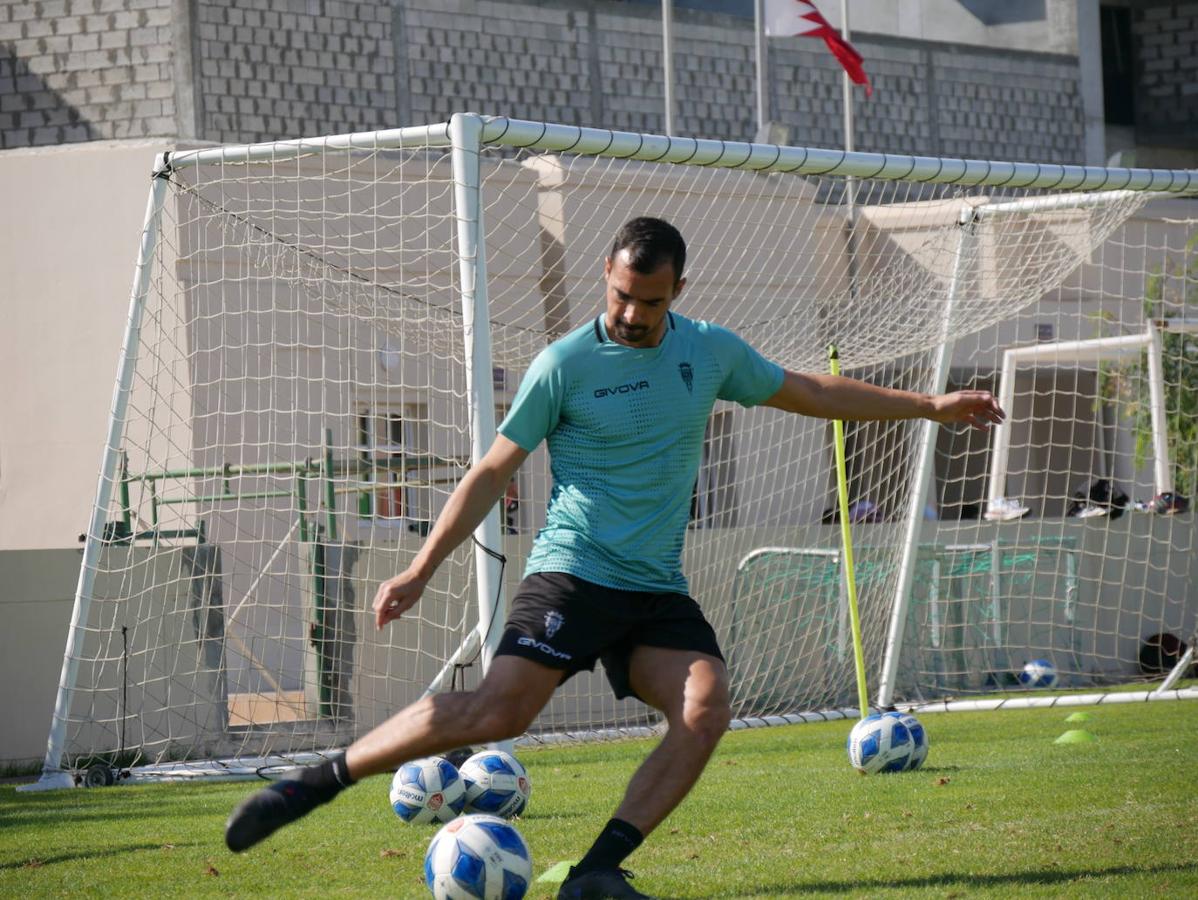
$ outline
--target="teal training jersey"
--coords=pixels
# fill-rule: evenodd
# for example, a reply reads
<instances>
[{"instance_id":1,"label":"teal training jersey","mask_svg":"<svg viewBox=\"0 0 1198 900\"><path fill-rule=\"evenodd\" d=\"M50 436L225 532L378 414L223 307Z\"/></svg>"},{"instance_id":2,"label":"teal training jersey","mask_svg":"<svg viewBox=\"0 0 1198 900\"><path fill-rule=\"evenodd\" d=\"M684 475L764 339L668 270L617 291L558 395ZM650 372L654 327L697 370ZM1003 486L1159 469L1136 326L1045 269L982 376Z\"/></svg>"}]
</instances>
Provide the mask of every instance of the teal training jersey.
<instances>
[{"instance_id":1,"label":"teal training jersey","mask_svg":"<svg viewBox=\"0 0 1198 900\"><path fill-rule=\"evenodd\" d=\"M553 483L545 525L537 535L524 573L563 572L602 585L625 590L688 592L681 568L681 554L708 417L717 398L753 407L771 397L782 385L783 368L767 360L734 333L719 326L669 313L664 338L656 348L632 348L608 338L602 314L544 349L531 364L499 432L528 452L547 440Z\"/></svg>"}]
</instances>

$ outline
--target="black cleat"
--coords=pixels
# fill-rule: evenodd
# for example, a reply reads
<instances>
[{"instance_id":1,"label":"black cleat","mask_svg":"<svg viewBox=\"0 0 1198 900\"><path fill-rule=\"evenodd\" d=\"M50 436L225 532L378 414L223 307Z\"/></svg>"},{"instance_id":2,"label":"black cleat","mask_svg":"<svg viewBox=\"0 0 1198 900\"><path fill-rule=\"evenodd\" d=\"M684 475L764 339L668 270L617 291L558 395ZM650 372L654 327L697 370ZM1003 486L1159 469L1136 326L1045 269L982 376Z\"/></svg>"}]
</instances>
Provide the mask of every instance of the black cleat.
<instances>
[{"instance_id":1,"label":"black cleat","mask_svg":"<svg viewBox=\"0 0 1198 900\"><path fill-rule=\"evenodd\" d=\"M595 869L575 874L576 870L571 868L557 895L557 900L654 900L650 896L639 892L628 883L628 879L634 877L631 872L621 868L611 868Z\"/></svg>"},{"instance_id":2,"label":"black cleat","mask_svg":"<svg viewBox=\"0 0 1198 900\"><path fill-rule=\"evenodd\" d=\"M441 755L456 767L460 768L475 752L472 747L465 747L452 750Z\"/></svg>"},{"instance_id":3,"label":"black cleat","mask_svg":"<svg viewBox=\"0 0 1198 900\"><path fill-rule=\"evenodd\" d=\"M320 798L320 792L311 785L296 780L282 780L256 792L238 805L228 819L225 834L226 844L231 851L240 852L249 848L266 838L282 827L302 817L330 798Z\"/></svg>"}]
</instances>

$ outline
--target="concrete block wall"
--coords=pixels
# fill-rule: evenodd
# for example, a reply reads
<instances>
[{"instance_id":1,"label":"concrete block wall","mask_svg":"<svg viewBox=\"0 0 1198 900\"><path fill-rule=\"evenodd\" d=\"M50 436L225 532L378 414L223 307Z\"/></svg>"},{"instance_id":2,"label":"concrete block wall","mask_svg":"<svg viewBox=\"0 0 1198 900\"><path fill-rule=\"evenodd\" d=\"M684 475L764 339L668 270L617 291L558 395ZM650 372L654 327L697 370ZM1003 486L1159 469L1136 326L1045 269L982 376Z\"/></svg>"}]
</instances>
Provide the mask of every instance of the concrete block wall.
<instances>
[{"instance_id":1,"label":"concrete block wall","mask_svg":"<svg viewBox=\"0 0 1198 900\"><path fill-rule=\"evenodd\" d=\"M1136 119L1137 142L1192 150L1198 143L1198 2L1149 0L1132 5L1132 26L1137 64Z\"/></svg>"},{"instance_id":2,"label":"concrete block wall","mask_svg":"<svg viewBox=\"0 0 1198 900\"><path fill-rule=\"evenodd\" d=\"M0 2L0 149L106 139L176 134L177 129L172 60L172 0L35 0L35 2Z\"/></svg>"},{"instance_id":3,"label":"concrete block wall","mask_svg":"<svg viewBox=\"0 0 1198 900\"><path fill-rule=\"evenodd\" d=\"M1043 54L1033 58L1007 52L996 53L972 48L947 48L932 52L940 108L938 112L939 155L1005 160L1011 159L1055 163L1080 163L1084 156L1084 125L1077 58Z\"/></svg>"},{"instance_id":4,"label":"concrete block wall","mask_svg":"<svg viewBox=\"0 0 1198 900\"><path fill-rule=\"evenodd\" d=\"M443 121L453 112L472 111L575 124L587 122L597 110L597 95L606 93L595 74L596 16L584 3L535 4L446 0L440 3L404 2L401 22L406 38L412 123ZM593 6L614 8L620 4L604 3Z\"/></svg>"},{"instance_id":5,"label":"concrete block wall","mask_svg":"<svg viewBox=\"0 0 1198 900\"><path fill-rule=\"evenodd\" d=\"M1084 133L1076 59L1061 55L1003 52L864 36L853 39L866 58L876 91L869 101L857 90L857 147L870 150L1062 162L1080 160ZM523 90L461 91L450 70L455 65L422 58L413 76L414 111L427 111L432 122L462 108L485 109L506 101L515 116L657 133L664 129L660 25L654 8L631 7L612 12L566 11L547 27L560 28L564 39L535 49L548 55L547 71L564 70L566 87L577 98L564 109L553 103L551 81L536 80ZM675 20L675 128L680 133L750 141L755 135L755 66L753 34L749 22L735 17L680 11ZM792 143L838 147L842 140L840 68L821 43L810 39L771 40L768 88L775 118L789 127ZM471 16L467 8L484 8L518 24L517 12L532 9L528 4L464 4L453 14L408 12L408 21L419 22L419 37L410 43L442 48L441 58L471 65L463 53L444 53L445 48L473 48L483 59L514 46L506 37L492 35L485 15ZM450 93L419 95L429 84L448 86ZM518 45L533 51L531 38Z\"/></svg>"},{"instance_id":6,"label":"concrete block wall","mask_svg":"<svg viewBox=\"0 0 1198 900\"><path fill-rule=\"evenodd\" d=\"M197 87L197 117L200 138L221 143L373 130L396 126L396 90L391 27L392 6L389 0L193 0L198 53L194 65Z\"/></svg>"},{"instance_id":7,"label":"concrete block wall","mask_svg":"<svg viewBox=\"0 0 1198 900\"><path fill-rule=\"evenodd\" d=\"M146 135L245 142L440 121L463 110L635 131L664 131L660 10L656 5L594 0L40 0L0 4L0 148ZM1079 161L1083 152L1079 70L1075 56L985 48L860 33L853 35L875 85L872 100L857 88L857 149L1057 162ZM680 8L675 11L675 129L679 134L751 141L756 133L754 37L750 18ZM771 39L768 86L774 118L788 126L792 143L838 147L842 142L840 68L820 41L808 38Z\"/></svg>"},{"instance_id":8,"label":"concrete block wall","mask_svg":"<svg viewBox=\"0 0 1198 900\"><path fill-rule=\"evenodd\" d=\"M660 13L654 6L575 2L544 3L447 1L430 10L417 1L404 4L414 121L438 121L459 110L502 111L517 117L658 133L664 130ZM867 150L1057 162L1079 162L1085 149L1077 57L979 48L861 34L853 42L865 57L875 90L872 100L856 89L857 148ZM675 129L678 134L744 140L754 139L756 98L754 35L748 18L678 9L675 16ZM774 118L789 127L792 143L817 146L842 145L841 70L821 42L807 38L771 39L767 85Z\"/></svg>"}]
</instances>

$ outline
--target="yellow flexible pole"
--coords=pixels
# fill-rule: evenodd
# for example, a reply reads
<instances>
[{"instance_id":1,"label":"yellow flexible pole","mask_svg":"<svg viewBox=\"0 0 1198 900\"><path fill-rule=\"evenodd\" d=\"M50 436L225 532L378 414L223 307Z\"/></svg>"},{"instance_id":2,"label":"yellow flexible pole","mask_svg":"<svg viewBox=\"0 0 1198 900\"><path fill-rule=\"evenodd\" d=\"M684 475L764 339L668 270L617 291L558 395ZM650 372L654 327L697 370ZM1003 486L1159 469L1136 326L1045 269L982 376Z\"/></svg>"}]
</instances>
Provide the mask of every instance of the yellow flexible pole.
<instances>
[{"instance_id":1,"label":"yellow flexible pole","mask_svg":"<svg viewBox=\"0 0 1198 900\"><path fill-rule=\"evenodd\" d=\"M851 536L845 451L844 424L842 420L833 420L835 457L839 508L844 565L857 681L860 716L864 719L869 713L869 706L863 648L861 634ZM840 375L840 362L836 345L828 345L828 357L831 374Z\"/></svg>"}]
</instances>

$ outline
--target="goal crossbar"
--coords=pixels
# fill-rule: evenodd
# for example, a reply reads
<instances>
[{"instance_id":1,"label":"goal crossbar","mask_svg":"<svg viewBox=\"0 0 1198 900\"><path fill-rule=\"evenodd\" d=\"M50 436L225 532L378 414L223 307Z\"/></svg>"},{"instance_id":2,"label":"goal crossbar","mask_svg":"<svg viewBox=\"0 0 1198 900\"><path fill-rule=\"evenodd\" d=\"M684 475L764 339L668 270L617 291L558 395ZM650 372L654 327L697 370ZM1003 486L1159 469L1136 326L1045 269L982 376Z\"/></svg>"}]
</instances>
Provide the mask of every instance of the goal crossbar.
<instances>
[{"instance_id":1,"label":"goal crossbar","mask_svg":"<svg viewBox=\"0 0 1198 900\"><path fill-rule=\"evenodd\" d=\"M279 161L317 153L342 150L381 150L450 147L453 120L478 122L481 145L663 163L816 176L828 176L970 186L1089 192L1119 190L1184 195L1198 193L1198 170L1120 168L927 157L913 155L834 150L637 133L460 113L448 122L435 125L177 152L166 159L171 168L182 168L202 164L243 164L258 161ZM1078 199L1045 199L1046 208L1076 207ZM1008 211L1004 205L996 205L990 213Z\"/></svg>"}]
</instances>

